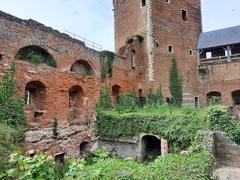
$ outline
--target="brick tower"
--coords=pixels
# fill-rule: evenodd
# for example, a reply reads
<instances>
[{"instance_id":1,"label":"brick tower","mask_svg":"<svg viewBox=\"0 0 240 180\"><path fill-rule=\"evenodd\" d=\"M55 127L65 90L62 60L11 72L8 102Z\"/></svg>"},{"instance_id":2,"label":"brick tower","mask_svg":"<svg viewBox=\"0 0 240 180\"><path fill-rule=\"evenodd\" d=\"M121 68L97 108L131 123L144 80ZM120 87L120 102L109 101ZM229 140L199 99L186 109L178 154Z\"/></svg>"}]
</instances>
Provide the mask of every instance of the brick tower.
<instances>
[{"instance_id":1,"label":"brick tower","mask_svg":"<svg viewBox=\"0 0 240 180\"><path fill-rule=\"evenodd\" d=\"M161 84L164 97L169 97L169 72L172 58L176 57L178 68L181 74L183 81L184 92L183 97L185 103L198 104L198 85L196 69L197 69L196 58L196 45L199 35L202 30L201 17L201 4L200 0L119 0L113 0L115 20L115 51L121 54L121 48L125 46L128 39L136 35L140 35L144 38L143 45L143 49L140 50L144 61L142 68L144 73L143 78L143 88L146 92L150 88L156 89Z\"/></svg>"}]
</instances>

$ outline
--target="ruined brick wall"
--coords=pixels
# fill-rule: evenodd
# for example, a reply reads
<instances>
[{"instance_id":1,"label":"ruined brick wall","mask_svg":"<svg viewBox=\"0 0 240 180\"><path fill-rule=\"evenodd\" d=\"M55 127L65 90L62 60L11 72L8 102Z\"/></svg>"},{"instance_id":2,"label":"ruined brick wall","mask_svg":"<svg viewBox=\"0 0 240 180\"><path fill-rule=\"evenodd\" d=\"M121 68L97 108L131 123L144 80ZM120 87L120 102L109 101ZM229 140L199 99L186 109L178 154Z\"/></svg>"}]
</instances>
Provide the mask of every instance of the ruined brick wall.
<instances>
[{"instance_id":1,"label":"ruined brick wall","mask_svg":"<svg viewBox=\"0 0 240 180\"><path fill-rule=\"evenodd\" d=\"M31 128L27 134L25 147L28 149L36 148L53 154L59 151L66 152L68 156L79 154L79 146L82 141L92 142L95 138L93 133L95 113L95 104L99 95L100 81L100 74L99 53L85 46L83 42L73 39L68 36L32 20L22 20L7 14L0 12L0 53L2 56L2 62L3 68L8 68L20 49L27 46L34 45L40 47L50 53L57 62L57 68L50 67L45 64L39 65L35 65L29 62L17 60L16 84L20 97L24 98L26 85L30 82L41 82L46 90L40 92L42 95L39 101L41 101L41 107L36 108L26 104L26 113L31 124ZM94 71L94 75L86 75L70 72L71 66L78 60L84 60ZM82 89L81 104L77 107L69 107L69 90L74 86L80 86ZM56 142L52 137L52 124L55 117L59 122L59 137Z\"/></svg>"}]
</instances>

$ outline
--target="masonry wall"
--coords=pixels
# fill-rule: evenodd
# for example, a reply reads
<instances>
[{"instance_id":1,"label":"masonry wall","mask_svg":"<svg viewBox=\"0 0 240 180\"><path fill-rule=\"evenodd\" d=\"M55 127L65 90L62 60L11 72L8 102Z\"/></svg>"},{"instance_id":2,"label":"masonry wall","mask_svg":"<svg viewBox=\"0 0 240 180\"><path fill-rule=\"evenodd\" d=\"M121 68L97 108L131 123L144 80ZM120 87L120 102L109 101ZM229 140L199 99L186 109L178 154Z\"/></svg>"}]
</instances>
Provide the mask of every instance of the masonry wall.
<instances>
[{"instance_id":1,"label":"masonry wall","mask_svg":"<svg viewBox=\"0 0 240 180\"><path fill-rule=\"evenodd\" d=\"M175 57L177 61L178 68L181 74L183 81L184 94L188 94L189 97L186 97L185 101L190 99L189 103L193 102L193 96L199 96L198 87L197 72L196 55L195 50L197 41L200 33L202 29L201 22L201 13L200 0L191 0L193 1L183 0L179 1L175 0L169 1L171 3L166 3L166 1L152 0L152 8L153 38L154 47L153 52L154 59L153 66L154 67L153 72L154 81L152 82L152 86L156 89L161 83L163 94L166 98L170 95L169 88L169 72L172 62L172 58ZM182 10L187 11L187 21L183 21L182 16ZM168 46L172 46L172 52L168 52ZM189 52L192 51L192 54Z\"/></svg>"},{"instance_id":2,"label":"masonry wall","mask_svg":"<svg viewBox=\"0 0 240 180\"><path fill-rule=\"evenodd\" d=\"M7 14L0 12L0 53L2 56L1 69L8 69L20 49L27 46L34 45L42 48L51 54L57 62L57 68L50 67L45 64L39 65L35 65L29 62L16 60L17 69L16 76L16 84L20 97L24 99L26 83L38 81L42 83L45 87L45 92L41 100L43 106L39 109L33 109L30 105L26 105L26 113L30 122L31 128L27 134L25 146L26 150L35 149L44 151L54 155L60 151L65 152L67 156L79 154L79 146L82 141L86 141L91 144L95 138L93 133L95 113L95 104L99 95L100 83L100 75L99 52L86 47L84 43L78 40L73 39L68 36L32 20L22 20ZM82 101L81 106L76 109L69 108L69 89L76 85L81 87L83 91ZM94 75L86 75L70 72L71 67L77 60L81 60L90 65L94 72ZM58 118L60 132L58 141L52 140L52 123L55 118Z\"/></svg>"},{"instance_id":3,"label":"masonry wall","mask_svg":"<svg viewBox=\"0 0 240 180\"><path fill-rule=\"evenodd\" d=\"M208 93L213 92L219 92L221 95L221 102L228 106L232 106L234 105L232 96L232 92L239 90L240 90L240 74L239 70L240 68L240 64L237 60L235 62L212 65L210 64L205 66L208 72L207 74L203 76L199 75L198 77L201 83L199 87L200 91L202 94L203 103L205 104L207 103L207 99L206 97Z\"/></svg>"}]
</instances>

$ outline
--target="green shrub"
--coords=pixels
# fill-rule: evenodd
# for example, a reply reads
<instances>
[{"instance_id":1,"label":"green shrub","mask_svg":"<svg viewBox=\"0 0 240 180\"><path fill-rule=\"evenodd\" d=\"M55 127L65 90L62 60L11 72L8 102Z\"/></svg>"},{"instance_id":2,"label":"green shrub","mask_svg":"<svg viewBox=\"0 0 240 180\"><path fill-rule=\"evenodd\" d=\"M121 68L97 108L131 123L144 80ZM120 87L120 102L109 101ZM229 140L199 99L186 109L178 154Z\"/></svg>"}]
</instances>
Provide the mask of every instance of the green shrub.
<instances>
[{"instance_id":1,"label":"green shrub","mask_svg":"<svg viewBox=\"0 0 240 180\"><path fill-rule=\"evenodd\" d=\"M96 106L97 108L97 110L101 110L112 109L113 105L112 107L112 101L110 95L110 90L109 86L105 87L105 88L103 87L101 88L100 93L100 97L98 101Z\"/></svg>"},{"instance_id":2,"label":"green shrub","mask_svg":"<svg viewBox=\"0 0 240 180\"><path fill-rule=\"evenodd\" d=\"M15 87L15 76L14 78L15 70L15 64L13 63L11 67L10 71L4 71L2 76L2 80L0 82L0 123L4 123L14 128L23 128L27 126L27 121L24 110L24 100L17 98L17 93Z\"/></svg>"},{"instance_id":3,"label":"green shrub","mask_svg":"<svg viewBox=\"0 0 240 180\"><path fill-rule=\"evenodd\" d=\"M119 96L117 102L115 106L116 111L121 112L133 112L137 109L139 108L139 99L134 90L129 92L124 95Z\"/></svg>"},{"instance_id":4,"label":"green shrub","mask_svg":"<svg viewBox=\"0 0 240 180\"><path fill-rule=\"evenodd\" d=\"M163 102L163 97L161 87L161 85L157 90L155 94L152 90L153 89L149 89L148 98L147 104L151 106L158 106L162 105L164 101Z\"/></svg>"},{"instance_id":5,"label":"green shrub","mask_svg":"<svg viewBox=\"0 0 240 180\"><path fill-rule=\"evenodd\" d=\"M155 112L152 110L148 111L148 109L142 111L131 113L125 113L121 114L116 112L108 111L102 111L97 113L97 118L96 127L98 135L105 137L115 138L120 137L132 137L141 133L150 133L158 135L164 139L168 140L171 153L172 152L177 152L181 150L185 149L190 146L192 141L199 130L208 130L208 121L207 114L204 109L200 111L198 111L192 108L178 109L177 108L173 109L174 115L170 115L168 111L164 105L162 111L161 108L155 110Z\"/></svg>"},{"instance_id":6,"label":"green shrub","mask_svg":"<svg viewBox=\"0 0 240 180\"><path fill-rule=\"evenodd\" d=\"M176 59L174 57L172 60L172 65L170 69L169 86L170 92L172 97L171 101L173 105L180 106L182 105L182 100L183 100L182 96L183 92L182 85L182 80L178 71Z\"/></svg>"},{"instance_id":7,"label":"green shrub","mask_svg":"<svg viewBox=\"0 0 240 180\"><path fill-rule=\"evenodd\" d=\"M227 108L221 105L217 105L215 106L211 106L209 109L209 114L208 112L210 122L210 126L211 130L216 131L221 131L226 133L232 140L238 144L240 144L240 122L235 119L229 115Z\"/></svg>"},{"instance_id":8,"label":"green shrub","mask_svg":"<svg viewBox=\"0 0 240 180\"><path fill-rule=\"evenodd\" d=\"M201 180L212 179L212 171L214 167L214 161L211 155L206 152L203 151L198 153L189 155L185 155L169 154L162 157L157 158L154 162L149 165L149 171L153 173L154 178L166 180L165 179L176 179Z\"/></svg>"}]
</instances>

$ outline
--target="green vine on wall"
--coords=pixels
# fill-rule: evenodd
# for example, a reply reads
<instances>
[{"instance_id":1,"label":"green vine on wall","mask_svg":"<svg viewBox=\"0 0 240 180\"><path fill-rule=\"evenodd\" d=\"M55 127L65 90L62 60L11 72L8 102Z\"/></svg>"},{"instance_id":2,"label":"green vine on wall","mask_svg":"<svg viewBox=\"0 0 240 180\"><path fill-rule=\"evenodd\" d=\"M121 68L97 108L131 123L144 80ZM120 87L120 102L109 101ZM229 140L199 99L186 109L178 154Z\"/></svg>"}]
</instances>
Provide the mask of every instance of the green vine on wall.
<instances>
[{"instance_id":1,"label":"green vine on wall","mask_svg":"<svg viewBox=\"0 0 240 180\"><path fill-rule=\"evenodd\" d=\"M110 79L112 76L113 66L114 56L115 58L115 53L108 51L102 51L100 52L100 56L101 72L101 77L102 81L109 77Z\"/></svg>"}]
</instances>

